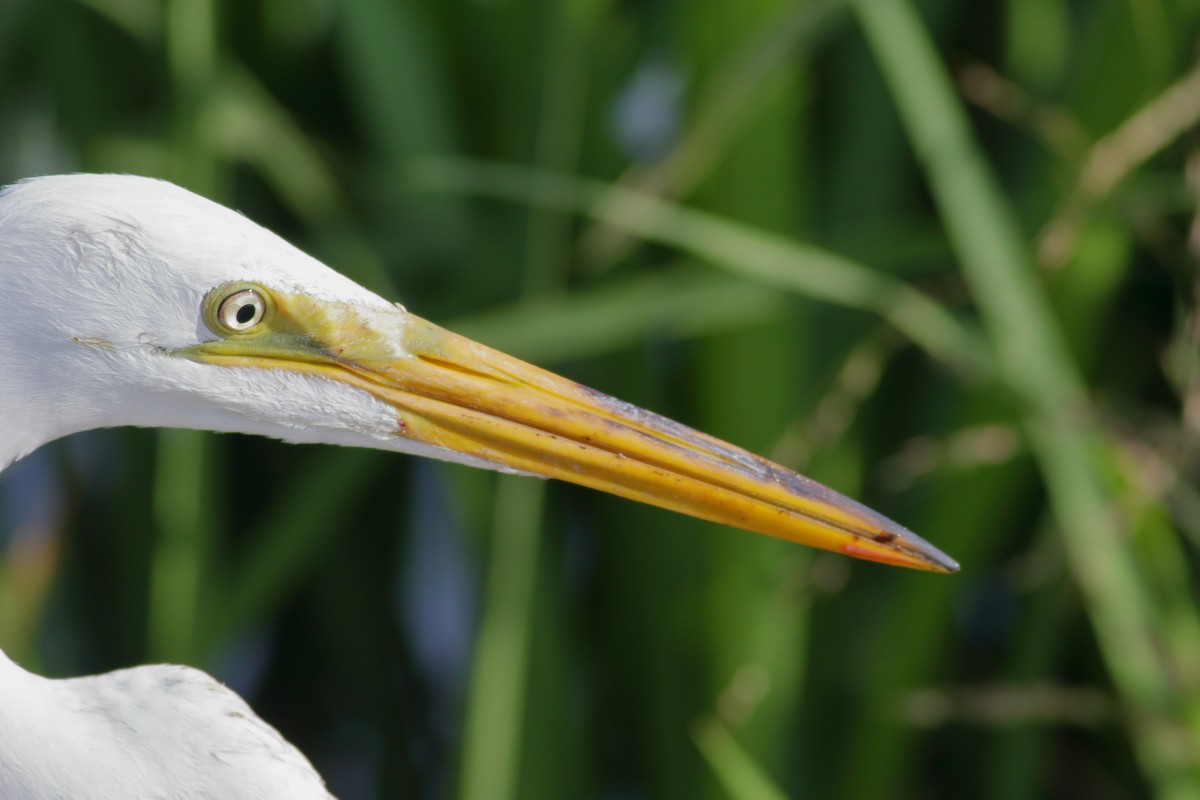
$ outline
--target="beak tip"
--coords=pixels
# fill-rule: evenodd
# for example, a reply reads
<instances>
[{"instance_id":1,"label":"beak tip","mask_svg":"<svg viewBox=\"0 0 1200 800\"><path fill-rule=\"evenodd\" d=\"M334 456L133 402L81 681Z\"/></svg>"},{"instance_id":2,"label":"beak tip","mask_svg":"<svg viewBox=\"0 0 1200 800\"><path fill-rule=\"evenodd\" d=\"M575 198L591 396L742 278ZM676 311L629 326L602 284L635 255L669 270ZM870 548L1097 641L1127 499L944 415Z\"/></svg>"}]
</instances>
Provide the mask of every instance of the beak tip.
<instances>
[{"instance_id":1,"label":"beak tip","mask_svg":"<svg viewBox=\"0 0 1200 800\"><path fill-rule=\"evenodd\" d=\"M937 571L947 574L954 574L959 572L961 568L958 562L940 551L935 550L933 554L933 563L936 565Z\"/></svg>"},{"instance_id":2,"label":"beak tip","mask_svg":"<svg viewBox=\"0 0 1200 800\"><path fill-rule=\"evenodd\" d=\"M920 537L909 532L905 538L915 554L926 563L927 569L944 574L953 574L960 571L960 564L941 550Z\"/></svg>"},{"instance_id":3,"label":"beak tip","mask_svg":"<svg viewBox=\"0 0 1200 800\"><path fill-rule=\"evenodd\" d=\"M943 574L953 574L960 571L959 563L938 548L902 526L888 521L888 527L869 539L859 539L843 544L841 550L845 555L895 566L899 566Z\"/></svg>"},{"instance_id":4,"label":"beak tip","mask_svg":"<svg viewBox=\"0 0 1200 800\"><path fill-rule=\"evenodd\" d=\"M938 548L916 535L908 532L904 538L906 553L919 561L919 568L943 574L953 574L960 571L960 564Z\"/></svg>"},{"instance_id":5,"label":"beak tip","mask_svg":"<svg viewBox=\"0 0 1200 800\"><path fill-rule=\"evenodd\" d=\"M953 574L960 571L960 564L941 550L918 537L912 536L908 543L914 545L910 552L922 561L920 566L926 570L944 574Z\"/></svg>"},{"instance_id":6,"label":"beak tip","mask_svg":"<svg viewBox=\"0 0 1200 800\"><path fill-rule=\"evenodd\" d=\"M960 564L937 547L901 525L892 522L894 529L888 532L895 534L894 541L900 551L911 560L912 566L929 571L944 574L953 574L960 571Z\"/></svg>"}]
</instances>

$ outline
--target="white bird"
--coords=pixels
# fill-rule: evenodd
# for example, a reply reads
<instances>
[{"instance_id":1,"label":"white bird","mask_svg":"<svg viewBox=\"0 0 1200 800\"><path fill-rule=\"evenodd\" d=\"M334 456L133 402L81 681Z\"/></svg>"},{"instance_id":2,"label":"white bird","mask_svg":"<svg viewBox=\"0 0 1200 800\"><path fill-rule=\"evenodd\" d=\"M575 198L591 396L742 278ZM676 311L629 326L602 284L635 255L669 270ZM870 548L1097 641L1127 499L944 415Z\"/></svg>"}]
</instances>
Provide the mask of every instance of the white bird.
<instances>
[{"instance_id":1,"label":"white bird","mask_svg":"<svg viewBox=\"0 0 1200 800\"><path fill-rule=\"evenodd\" d=\"M258 434L295 442L320 442L408 452L495 469L559 478L710 520L862 558L938 572L956 571L956 562L902 526L808 479L730 445L507 356L433 325L364 289L233 211L165 182L132 176L74 175L29 179L0 192L0 470L48 441L86 429L117 426L163 426ZM151 665L78 680L52 681L30 675L5 658L0 664L0 797L13 800L145 798L326 798L330 796L305 758L230 691L202 673L183 667Z\"/></svg>"}]
</instances>

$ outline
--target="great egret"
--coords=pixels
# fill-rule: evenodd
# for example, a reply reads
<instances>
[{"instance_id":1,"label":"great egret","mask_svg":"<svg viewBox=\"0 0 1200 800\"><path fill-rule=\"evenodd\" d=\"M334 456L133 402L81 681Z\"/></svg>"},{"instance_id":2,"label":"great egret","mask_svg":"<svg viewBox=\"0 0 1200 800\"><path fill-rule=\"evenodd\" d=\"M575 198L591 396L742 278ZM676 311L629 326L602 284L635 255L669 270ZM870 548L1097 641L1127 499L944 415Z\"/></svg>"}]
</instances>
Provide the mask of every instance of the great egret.
<instances>
[{"instance_id":1,"label":"great egret","mask_svg":"<svg viewBox=\"0 0 1200 800\"><path fill-rule=\"evenodd\" d=\"M195 428L408 452L485 467L567 480L698 517L866 559L939 572L955 572L957 563L907 529L823 486L757 456L448 332L365 290L233 211L163 181L119 175L70 175L23 180L0 193L0 469L52 439L87 429L127 425ZM147 797L324 798L329 796L307 761L231 692L203 674L180 666L141 667L78 680L46 681L3 659L0 663L0 796L22 800Z\"/></svg>"}]
</instances>

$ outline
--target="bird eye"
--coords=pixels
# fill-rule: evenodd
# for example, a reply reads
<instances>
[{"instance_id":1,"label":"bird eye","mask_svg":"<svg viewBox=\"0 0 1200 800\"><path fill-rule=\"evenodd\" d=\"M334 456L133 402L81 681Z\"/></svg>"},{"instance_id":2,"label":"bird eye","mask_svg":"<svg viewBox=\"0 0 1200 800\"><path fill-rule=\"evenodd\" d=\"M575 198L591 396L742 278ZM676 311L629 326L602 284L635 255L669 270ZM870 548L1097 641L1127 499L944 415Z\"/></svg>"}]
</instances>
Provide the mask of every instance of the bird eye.
<instances>
[{"instance_id":1,"label":"bird eye","mask_svg":"<svg viewBox=\"0 0 1200 800\"><path fill-rule=\"evenodd\" d=\"M216 316L221 326L230 331L239 332L252 328L261 322L266 312L266 302L261 294L253 289L241 289L227 296L219 305Z\"/></svg>"}]
</instances>

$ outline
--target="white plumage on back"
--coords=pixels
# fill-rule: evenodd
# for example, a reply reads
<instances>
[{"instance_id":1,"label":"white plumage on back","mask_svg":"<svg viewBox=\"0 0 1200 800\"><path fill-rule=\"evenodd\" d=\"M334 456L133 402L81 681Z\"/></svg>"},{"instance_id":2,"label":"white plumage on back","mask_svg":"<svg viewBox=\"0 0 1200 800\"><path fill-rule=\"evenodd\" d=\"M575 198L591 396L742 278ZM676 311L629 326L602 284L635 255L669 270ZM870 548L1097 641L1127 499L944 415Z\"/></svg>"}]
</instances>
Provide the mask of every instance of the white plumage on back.
<instances>
[{"instance_id":1,"label":"white plumage on back","mask_svg":"<svg viewBox=\"0 0 1200 800\"><path fill-rule=\"evenodd\" d=\"M143 666L85 678L50 680L26 672L0 654L0 798L7 800L332 800L322 781L305 757L272 727L260 719L239 696L204 673L188 667L169 665Z\"/></svg>"}]
</instances>

